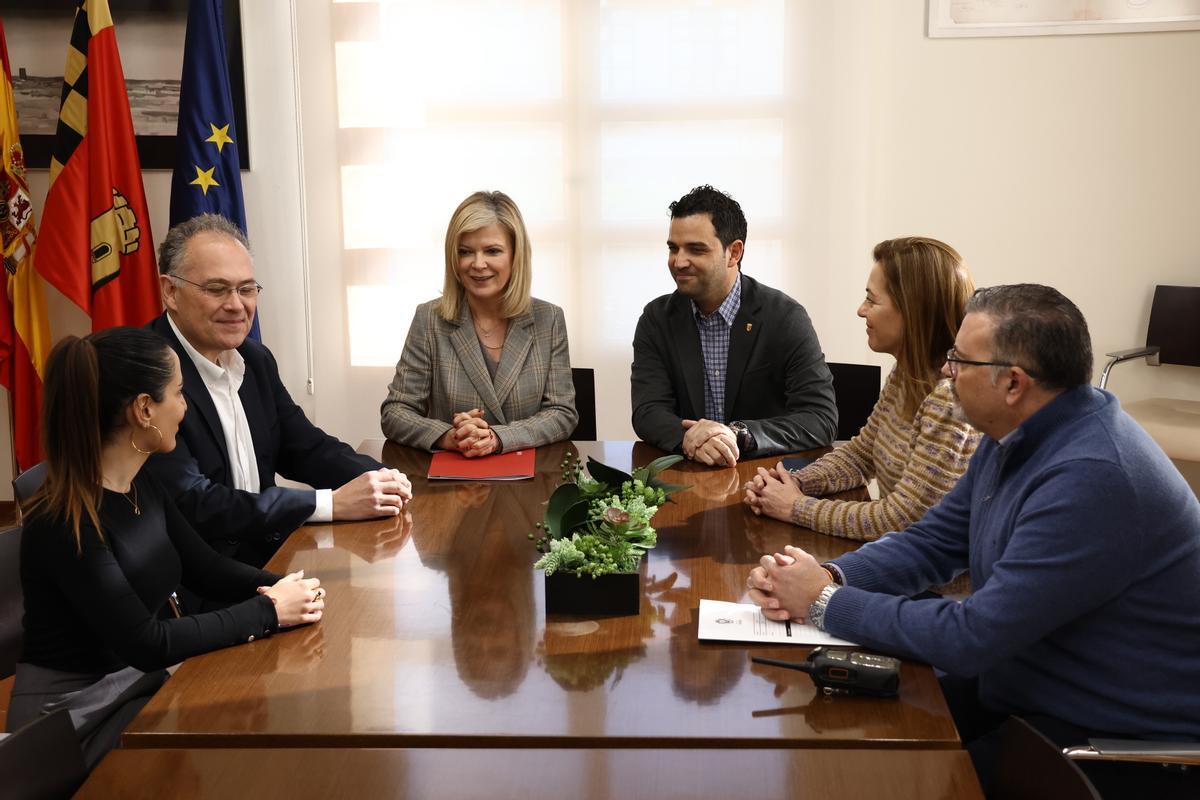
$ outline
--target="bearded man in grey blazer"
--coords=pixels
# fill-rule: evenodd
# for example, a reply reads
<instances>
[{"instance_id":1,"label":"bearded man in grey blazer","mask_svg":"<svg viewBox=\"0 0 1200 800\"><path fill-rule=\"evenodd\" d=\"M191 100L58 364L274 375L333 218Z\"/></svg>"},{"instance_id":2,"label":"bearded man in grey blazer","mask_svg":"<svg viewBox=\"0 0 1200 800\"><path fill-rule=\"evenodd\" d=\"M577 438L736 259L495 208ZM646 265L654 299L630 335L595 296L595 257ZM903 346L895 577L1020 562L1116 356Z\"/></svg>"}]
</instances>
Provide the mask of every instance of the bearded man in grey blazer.
<instances>
[{"instance_id":1,"label":"bearded man in grey blazer","mask_svg":"<svg viewBox=\"0 0 1200 800\"><path fill-rule=\"evenodd\" d=\"M631 384L633 429L646 442L710 466L734 466L740 458L770 456L829 445L837 432L837 413L831 375L806 310L792 298L741 273L747 226L741 206L728 195L705 184L670 204L671 222L668 240L668 266L678 289L647 304L635 330Z\"/></svg>"}]
</instances>

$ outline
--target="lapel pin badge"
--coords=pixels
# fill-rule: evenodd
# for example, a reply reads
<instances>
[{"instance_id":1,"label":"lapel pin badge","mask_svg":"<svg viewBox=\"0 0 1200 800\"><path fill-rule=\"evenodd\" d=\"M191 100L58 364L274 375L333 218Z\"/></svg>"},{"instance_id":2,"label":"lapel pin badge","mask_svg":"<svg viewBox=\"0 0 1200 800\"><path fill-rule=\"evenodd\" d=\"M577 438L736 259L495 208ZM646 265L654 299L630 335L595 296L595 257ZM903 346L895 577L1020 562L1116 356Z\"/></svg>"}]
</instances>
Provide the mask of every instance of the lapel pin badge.
<instances>
[{"instance_id":1,"label":"lapel pin badge","mask_svg":"<svg viewBox=\"0 0 1200 800\"><path fill-rule=\"evenodd\" d=\"M746 332L750 332L752 331L753 323L752 323L747 322L745 328Z\"/></svg>"}]
</instances>

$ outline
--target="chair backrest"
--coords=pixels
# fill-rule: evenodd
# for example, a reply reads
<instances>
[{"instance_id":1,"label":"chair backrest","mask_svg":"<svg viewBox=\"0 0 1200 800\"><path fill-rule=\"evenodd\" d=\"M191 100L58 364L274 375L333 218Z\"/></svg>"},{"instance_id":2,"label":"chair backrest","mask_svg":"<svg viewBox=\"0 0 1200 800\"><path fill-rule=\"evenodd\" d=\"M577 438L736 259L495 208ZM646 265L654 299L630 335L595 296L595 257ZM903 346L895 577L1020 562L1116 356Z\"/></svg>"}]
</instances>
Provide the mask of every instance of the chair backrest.
<instances>
[{"instance_id":1,"label":"chair backrest","mask_svg":"<svg viewBox=\"0 0 1200 800\"><path fill-rule=\"evenodd\" d=\"M0 680L14 674L17 660L20 654L23 634L23 597L20 576L19 559L22 530L20 526L0 532Z\"/></svg>"},{"instance_id":2,"label":"chair backrest","mask_svg":"<svg viewBox=\"0 0 1200 800\"><path fill-rule=\"evenodd\" d=\"M857 434L865 424L879 397L880 389L881 368L876 365L864 365L828 362L827 364L832 374L839 420L836 439L841 440L848 440Z\"/></svg>"},{"instance_id":3,"label":"chair backrest","mask_svg":"<svg viewBox=\"0 0 1200 800\"><path fill-rule=\"evenodd\" d=\"M575 390L575 404L579 419L576 429L569 438L575 441L595 441L597 437L595 378L595 370L588 368L572 368L572 378Z\"/></svg>"},{"instance_id":4,"label":"chair backrest","mask_svg":"<svg viewBox=\"0 0 1200 800\"><path fill-rule=\"evenodd\" d=\"M1055 798L1055 800L1101 800L1100 796L1083 772L1063 754L1060 748L1036 729L1018 717L1011 717L1002 725L1000 743L990 787L983 787L987 796L996 800L1014 800L1035 797Z\"/></svg>"},{"instance_id":5,"label":"chair backrest","mask_svg":"<svg viewBox=\"0 0 1200 800\"><path fill-rule=\"evenodd\" d=\"M1200 366L1200 287L1158 285L1155 290L1147 332L1146 346L1159 346L1159 363L1190 366Z\"/></svg>"},{"instance_id":6,"label":"chair backrest","mask_svg":"<svg viewBox=\"0 0 1200 800\"><path fill-rule=\"evenodd\" d=\"M46 477L47 463L42 461L15 477L12 482L19 520L26 502L40 488Z\"/></svg>"},{"instance_id":7,"label":"chair backrest","mask_svg":"<svg viewBox=\"0 0 1200 800\"><path fill-rule=\"evenodd\" d=\"M69 798L88 777L81 747L67 711L62 709L29 723L11 735L0 740L0 773L3 777L3 794L7 797L34 798Z\"/></svg>"}]
</instances>

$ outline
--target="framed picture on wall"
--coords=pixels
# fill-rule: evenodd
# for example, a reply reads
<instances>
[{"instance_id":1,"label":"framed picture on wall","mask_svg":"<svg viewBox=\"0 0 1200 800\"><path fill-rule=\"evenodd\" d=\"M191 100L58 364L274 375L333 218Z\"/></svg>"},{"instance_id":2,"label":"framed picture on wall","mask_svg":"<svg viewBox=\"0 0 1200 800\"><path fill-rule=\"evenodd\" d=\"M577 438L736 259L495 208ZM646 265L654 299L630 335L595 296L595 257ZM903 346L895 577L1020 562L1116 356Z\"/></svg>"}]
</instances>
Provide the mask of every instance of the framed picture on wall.
<instances>
[{"instance_id":1,"label":"framed picture on wall","mask_svg":"<svg viewBox=\"0 0 1200 800\"><path fill-rule=\"evenodd\" d=\"M143 170L174 168L176 130L188 0L108 0L127 86L139 156ZM64 69L74 18L76 0L0 0L0 15L4 25L22 141L28 168L48 168L59 114ZM226 45L236 129L241 133L236 141L241 169L249 169L243 56L241 43L240 0L223 0Z\"/></svg>"},{"instance_id":2,"label":"framed picture on wall","mask_svg":"<svg viewBox=\"0 0 1200 800\"><path fill-rule=\"evenodd\" d=\"M1122 33L1200 29L1200 0L1037 0L929 0L927 33L930 38L1023 36L1044 35Z\"/></svg>"}]
</instances>

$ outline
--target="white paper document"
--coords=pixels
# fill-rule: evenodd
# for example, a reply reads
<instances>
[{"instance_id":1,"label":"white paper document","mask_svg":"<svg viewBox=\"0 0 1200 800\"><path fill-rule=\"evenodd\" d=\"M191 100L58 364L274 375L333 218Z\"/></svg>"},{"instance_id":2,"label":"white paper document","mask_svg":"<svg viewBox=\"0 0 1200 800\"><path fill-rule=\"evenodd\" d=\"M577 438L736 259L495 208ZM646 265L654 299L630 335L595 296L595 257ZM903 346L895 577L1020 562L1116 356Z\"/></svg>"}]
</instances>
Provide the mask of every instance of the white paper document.
<instances>
[{"instance_id":1,"label":"white paper document","mask_svg":"<svg viewBox=\"0 0 1200 800\"><path fill-rule=\"evenodd\" d=\"M701 599L699 611L699 640L743 641L776 644L828 645L858 646L854 643L830 635L806 623L772 621L763 616L759 607L753 604L743 604Z\"/></svg>"}]
</instances>

